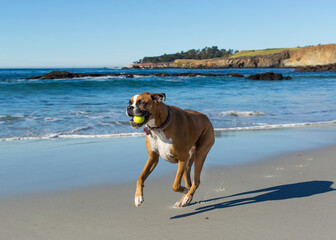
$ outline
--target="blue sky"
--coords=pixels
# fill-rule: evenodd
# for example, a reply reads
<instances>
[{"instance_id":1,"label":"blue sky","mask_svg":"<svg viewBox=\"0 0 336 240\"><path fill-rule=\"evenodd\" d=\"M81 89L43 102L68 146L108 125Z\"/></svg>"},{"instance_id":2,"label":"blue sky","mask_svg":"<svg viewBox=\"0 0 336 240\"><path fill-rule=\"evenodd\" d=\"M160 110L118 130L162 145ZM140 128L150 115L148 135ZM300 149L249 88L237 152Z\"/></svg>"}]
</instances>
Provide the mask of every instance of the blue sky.
<instances>
[{"instance_id":1,"label":"blue sky","mask_svg":"<svg viewBox=\"0 0 336 240\"><path fill-rule=\"evenodd\" d=\"M46 0L0 0L0 68L13 67L96 67L125 66L145 56L152 56L189 50L193 48L197 49L215 45L221 48L241 50L301 46L332 43L336 43L336 18L335 14L336 4L334 0L306 1L261 1L191 0L174 0L164 1L144 0L140 1L126 0L121 1L117 0L65 0L50 1Z\"/></svg>"}]
</instances>

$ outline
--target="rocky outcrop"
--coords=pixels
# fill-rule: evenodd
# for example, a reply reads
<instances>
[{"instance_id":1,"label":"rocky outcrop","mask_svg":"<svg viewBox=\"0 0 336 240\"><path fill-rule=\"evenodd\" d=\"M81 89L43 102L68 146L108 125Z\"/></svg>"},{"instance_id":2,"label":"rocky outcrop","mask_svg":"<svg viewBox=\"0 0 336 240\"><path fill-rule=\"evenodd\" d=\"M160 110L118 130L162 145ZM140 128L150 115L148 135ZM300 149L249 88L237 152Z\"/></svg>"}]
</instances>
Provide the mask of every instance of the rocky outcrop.
<instances>
[{"instance_id":1,"label":"rocky outcrop","mask_svg":"<svg viewBox=\"0 0 336 240\"><path fill-rule=\"evenodd\" d=\"M311 66L297 68L295 71L298 72L336 72L336 64L331 64L327 65L323 65Z\"/></svg>"},{"instance_id":2,"label":"rocky outcrop","mask_svg":"<svg viewBox=\"0 0 336 240\"><path fill-rule=\"evenodd\" d=\"M327 65L336 63L336 44L329 44L325 45L322 45L310 46L293 50L290 53L290 58L284 60L283 63L284 67L301 67L308 66Z\"/></svg>"},{"instance_id":3,"label":"rocky outcrop","mask_svg":"<svg viewBox=\"0 0 336 240\"><path fill-rule=\"evenodd\" d=\"M137 76L142 76L146 77L150 76L165 77L192 77L203 76L212 77L229 76L242 78L244 76L238 73L221 74L201 73L174 73L170 74L166 72L156 73L136 73L132 74L126 73L106 73L102 74L96 73L72 73L65 71L53 71L51 72L41 76L36 76L28 78L27 77L28 80L59 79L69 79L87 77L95 77L110 76L114 77L123 76L126 78L132 78L136 75Z\"/></svg>"},{"instance_id":4,"label":"rocky outcrop","mask_svg":"<svg viewBox=\"0 0 336 240\"><path fill-rule=\"evenodd\" d=\"M268 73L264 73L252 75L248 76L247 79L252 80L289 80L292 78L288 76L285 76L285 78L282 74L271 72L266 72Z\"/></svg>"},{"instance_id":5,"label":"rocky outcrop","mask_svg":"<svg viewBox=\"0 0 336 240\"><path fill-rule=\"evenodd\" d=\"M242 57L232 58L220 59L198 60L175 60L174 65L181 65L182 68L186 68L189 66L192 68L277 68L282 67L282 60L289 58L289 50L285 50L279 53L267 55L260 55L248 57Z\"/></svg>"},{"instance_id":6,"label":"rocky outcrop","mask_svg":"<svg viewBox=\"0 0 336 240\"><path fill-rule=\"evenodd\" d=\"M311 46L300 48L290 49L286 49L280 52L271 54L263 54L251 56L237 56L233 55L227 58L222 58L198 60L194 59L178 59L172 62L158 63L143 63L129 65L125 68L147 68L151 69L170 68L176 68L199 69L205 68L209 69L214 68L273 68L292 67L311 66L331 64L336 63L336 44L330 44L326 45Z\"/></svg>"},{"instance_id":7,"label":"rocky outcrop","mask_svg":"<svg viewBox=\"0 0 336 240\"><path fill-rule=\"evenodd\" d=\"M90 73L72 73L65 71L53 71L51 72L41 76L36 76L28 78L29 79L31 80L36 79L67 79L85 77L93 77L106 76L106 74Z\"/></svg>"},{"instance_id":8,"label":"rocky outcrop","mask_svg":"<svg viewBox=\"0 0 336 240\"><path fill-rule=\"evenodd\" d=\"M223 68L276 68L283 67L282 62L285 59L289 58L289 53L288 49L276 54L253 56L251 57L224 58L212 59L197 60L189 59L178 59L173 62L159 63L153 63L133 64L125 68L147 68L151 69L170 68L177 68L200 69Z\"/></svg>"},{"instance_id":9,"label":"rocky outcrop","mask_svg":"<svg viewBox=\"0 0 336 240\"><path fill-rule=\"evenodd\" d=\"M29 80L58 79L68 79L84 77L90 77L113 76L123 76L126 78L132 78L136 75L137 76L150 77L150 76L163 77L196 77L200 76L209 77L218 77L229 76L239 78L244 78L243 74L237 73L222 74L202 73L174 73L170 74L166 72L156 73L136 73L132 74L124 73L108 73L104 74L94 73L72 73L64 71L53 71L41 76L36 76L28 78ZM252 75L246 78L252 80L277 80L292 79L289 77L283 77L281 74L271 72L259 74Z\"/></svg>"}]
</instances>

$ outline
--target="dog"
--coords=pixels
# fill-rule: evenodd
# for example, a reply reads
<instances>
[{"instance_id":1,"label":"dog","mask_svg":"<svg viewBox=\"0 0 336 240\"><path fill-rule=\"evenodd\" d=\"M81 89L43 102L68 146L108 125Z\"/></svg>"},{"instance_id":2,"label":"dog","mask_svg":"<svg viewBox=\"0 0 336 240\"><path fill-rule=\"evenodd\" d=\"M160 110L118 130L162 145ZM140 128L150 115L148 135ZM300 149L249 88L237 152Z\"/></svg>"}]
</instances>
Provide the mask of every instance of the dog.
<instances>
[{"instance_id":1,"label":"dog","mask_svg":"<svg viewBox=\"0 0 336 240\"><path fill-rule=\"evenodd\" d=\"M207 155L215 141L213 126L207 116L201 113L191 110L183 110L174 106L169 106L163 103L166 99L165 93L150 93L146 92L133 96L129 101L129 106L127 107L126 114L131 117L130 124L132 128L137 129L145 125L146 138L145 139L147 149L149 156L146 164L137 182L135 197L135 206L138 207L144 202L143 192L144 182L157 165L160 157L169 162L174 163L178 163L177 172L174 183L172 187L175 192L185 193L179 202L174 203L176 208L189 205L200 183L200 176L203 165ZM133 121L133 116L140 116L144 117L144 122L138 123ZM194 178L192 184L190 177L191 166L194 162ZM185 187L181 186L181 180L183 176L185 183Z\"/></svg>"}]
</instances>

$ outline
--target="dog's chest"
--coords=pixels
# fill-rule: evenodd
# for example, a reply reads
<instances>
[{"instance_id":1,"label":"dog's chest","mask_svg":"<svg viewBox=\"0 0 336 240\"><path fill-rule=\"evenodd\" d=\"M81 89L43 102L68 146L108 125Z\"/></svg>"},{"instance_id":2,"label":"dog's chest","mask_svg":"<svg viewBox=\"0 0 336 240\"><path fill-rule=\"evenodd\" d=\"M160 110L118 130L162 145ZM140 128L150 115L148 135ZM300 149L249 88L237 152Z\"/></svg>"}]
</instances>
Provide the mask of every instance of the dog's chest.
<instances>
[{"instance_id":1,"label":"dog's chest","mask_svg":"<svg viewBox=\"0 0 336 240\"><path fill-rule=\"evenodd\" d=\"M176 161L173 157L171 153L172 143L172 139L168 139L162 132L155 132L153 131L151 135L148 136L149 138L150 143L152 151L156 152L165 160L172 163L176 163Z\"/></svg>"}]
</instances>

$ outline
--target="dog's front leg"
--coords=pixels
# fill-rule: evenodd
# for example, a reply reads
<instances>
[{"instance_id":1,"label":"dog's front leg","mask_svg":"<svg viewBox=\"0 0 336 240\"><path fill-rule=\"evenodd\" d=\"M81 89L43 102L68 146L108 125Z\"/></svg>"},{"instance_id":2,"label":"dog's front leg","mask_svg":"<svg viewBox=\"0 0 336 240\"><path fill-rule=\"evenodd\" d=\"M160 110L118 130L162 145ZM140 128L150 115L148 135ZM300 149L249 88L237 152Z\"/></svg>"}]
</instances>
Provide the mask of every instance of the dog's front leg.
<instances>
[{"instance_id":1,"label":"dog's front leg","mask_svg":"<svg viewBox=\"0 0 336 240\"><path fill-rule=\"evenodd\" d=\"M137 207L141 205L144 201L143 195L143 191L144 183L147 178L154 169L156 166L159 160L159 156L157 153L153 152L152 151L149 155L149 157L145 166L137 182L137 185L135 195L135 206Z\"/></svg>"}]
</instances>

